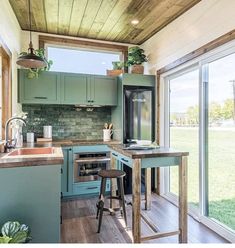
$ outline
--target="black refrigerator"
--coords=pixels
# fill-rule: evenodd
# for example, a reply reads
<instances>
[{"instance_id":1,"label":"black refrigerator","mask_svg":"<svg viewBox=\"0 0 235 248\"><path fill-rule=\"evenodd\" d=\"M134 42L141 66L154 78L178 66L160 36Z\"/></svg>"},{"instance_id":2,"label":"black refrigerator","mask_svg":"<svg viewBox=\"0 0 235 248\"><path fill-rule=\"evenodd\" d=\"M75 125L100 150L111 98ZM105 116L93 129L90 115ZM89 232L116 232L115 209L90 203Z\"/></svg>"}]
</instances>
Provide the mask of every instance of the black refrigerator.
<instances>
[{"instance_id":1,"label":"black refrigerator","mask_svg":"<svg viewBox=\"0 0 235 248\"><path fill-rule=\"evenodd\" d=\"M135 143L135 140L144 140L155 141L155 127L154 123L155 117L155 87L133 86L125 86L124 89L123 99L124 105L123 103L124 108L123 110L124 114L123 133L123 143L129 145L127 144ZM132 171L130 167L124 165L122 169L126 172L126 176L124 180L124 184L125 194L132 194ZM143 192L145 191L144 180L144 170L143 168L141 179L141 191ZM152 169L152 174L151 179L152 188L154 188L154 169Z\"/></svg>"},{"instance_id":2,"label":"black refrigerator","mask_svg":"<svg viewBox=\"0 0 235 248\"><path fill-rule=\"evenodd\" d=\"M124 139L123 141L125 144L134 142L132 140L148 140L153 142L155 139L154 121L155 117L155 104L154 89L153 87L135 86L124 86L124 124L123 135Z\"/></svg>"}]
</instances>

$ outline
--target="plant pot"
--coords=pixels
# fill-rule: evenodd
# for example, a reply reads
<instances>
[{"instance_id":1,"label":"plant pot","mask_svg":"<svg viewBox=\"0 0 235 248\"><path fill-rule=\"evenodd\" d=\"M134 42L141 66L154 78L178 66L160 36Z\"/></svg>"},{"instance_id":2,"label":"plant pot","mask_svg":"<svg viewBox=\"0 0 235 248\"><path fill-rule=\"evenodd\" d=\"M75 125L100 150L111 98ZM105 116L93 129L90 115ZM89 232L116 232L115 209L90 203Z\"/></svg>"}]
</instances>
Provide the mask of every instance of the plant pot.
<instances>
[{"instance_id":1,"label":"plant pot","mask_svg":"<svg viewBox=\"0 0 235 248\"><path fill-rule=\"evenodd\" d=\"M109 76L118 76L123 73L124 73L124 70L122 69L120 70L106 70L106 74Z\"/></svg>"},{"instance_id":2,"label":"plant pot","mask_svg":"<svg viewBox=\"0 0 235 248\"><path fill-rule=\"evenodd\" d=\"M130 69L131 69L131 73L136 74L143 74L144 72L144 66L142 65L132 65Z\"/></svg>"}]
</instances>

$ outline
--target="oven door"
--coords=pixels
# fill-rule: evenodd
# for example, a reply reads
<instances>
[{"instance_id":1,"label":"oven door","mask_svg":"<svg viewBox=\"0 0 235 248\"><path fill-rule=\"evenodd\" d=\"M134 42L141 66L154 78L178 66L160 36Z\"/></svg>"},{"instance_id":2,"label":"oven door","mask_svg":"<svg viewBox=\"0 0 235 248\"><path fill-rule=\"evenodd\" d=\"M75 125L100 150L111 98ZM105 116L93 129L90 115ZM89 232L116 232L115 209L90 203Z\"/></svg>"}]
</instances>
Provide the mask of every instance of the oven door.
<instances>
[{"instance_id":1,"label":"oven door","mask_svg":"<svg viewBox=\"0 0 235 248\"><path fill-rule=\"evenodd\" d=\"M86 182L91 181L97 181L101 179L98 175L98 171L108 169L110 164L110 158L108 154L106 153L79 153L81 154L76 154L74 161L74 183Z\"/></svg>"}]
</instances>

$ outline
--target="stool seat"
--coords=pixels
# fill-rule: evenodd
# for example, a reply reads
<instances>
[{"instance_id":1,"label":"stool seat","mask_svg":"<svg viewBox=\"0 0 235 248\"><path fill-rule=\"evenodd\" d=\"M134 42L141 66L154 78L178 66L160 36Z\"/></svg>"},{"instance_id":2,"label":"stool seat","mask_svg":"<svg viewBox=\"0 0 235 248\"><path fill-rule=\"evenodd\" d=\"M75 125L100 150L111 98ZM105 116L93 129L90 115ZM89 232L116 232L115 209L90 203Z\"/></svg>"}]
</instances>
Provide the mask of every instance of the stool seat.
<instances>
[{"instance_id":1,"label":"stool seat","mask_svg":"<svg viewBox=\"0 0 235 248\"><path fill-rule=\"evenodd\" d=\"M98 173L99 176L103 178L121 178L125 176L126 174L125 172L120 170L111 169L109 170L100 170Z\"/></svg>"},{"instance_id":2,"label":"stool seat","mask_svg":"<svg viewBox=\"0 0 235 248\"><path fill-rule=\"evenodd\" d=\"M112 169L108 169L110 170L101 170L97 173L101 178L101 185L99 199L96 205L97 209L97 214L96 218L99 219L98 222L98 233L100 232L101 224L102 223L103 211L107 211L111 214L115 214L116 211L121 211L121 213L124 218L125 224L127 225L126 211L124 193L124 187L123 178L126 174L124 171L120 170ZM111 185L110 195L109 197L105 197L106 185L106 181L109 179L112 186L112 181L116 179L117 181L117 188L116 192L112 192L112 187ZM114 199L119 200L119 207L112 207L112 200ZM110 206L109 208L104 206L104 204L105 198L110 199Z\"/></svg>"}]
</instances>

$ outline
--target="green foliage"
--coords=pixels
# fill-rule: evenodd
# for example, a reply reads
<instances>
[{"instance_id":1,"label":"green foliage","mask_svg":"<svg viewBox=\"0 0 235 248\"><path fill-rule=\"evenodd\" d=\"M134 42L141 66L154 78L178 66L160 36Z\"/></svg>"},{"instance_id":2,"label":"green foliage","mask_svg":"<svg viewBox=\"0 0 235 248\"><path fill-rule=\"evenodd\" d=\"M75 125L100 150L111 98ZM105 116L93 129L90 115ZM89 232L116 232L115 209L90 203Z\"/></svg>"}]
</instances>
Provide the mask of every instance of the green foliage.
<instances>
[{"instance_id":1,"label":"green foliage","mask_svg":"<svg viewBox=\"0 0 235 248\"><path fill-rule=\"evenodd\" d=\"M128 66L133 65L140 65L144 62L147 62L148 60L145 54L144 55L144 50L137 46L135 46L130 48L129 47L128 54L128 59L127 64Z\"/></svg>"},{"instance_id":2,"label":"green foliage","mask_svg":"<svg viewBox=\"0 0 235 248\"><path fill-rule=\"evenodd\" d=\"M114 61L112 62L113 68L113 70L120 70L124 68L124 62L120 61Z\"/></svg>"},{"instance_id":3,"label":"green foliage","mask_svg":"<svg viewBox=\"0 0 235 248\"><path fill-rule=\"evenodd\" d=\"M46 56L45 55L45 49L41 48L39 49L34 50L35 55L36 55L44 59L47 65L43 68L32 69L32 68L27 70L29 70L28 75L27 75L29 79L36 78L38 78L39 74L43 71L49 71L53 62L52 60L47 60ZM27 52L23 52L19 55L27 55Z\"/></svg>"},{"instance_id":4,"label":"green foliage","mask_svg":"<svg viewBox=\"0 0 235 248\"><path fill-rule=\"evenodd\" d=\"M234 100L232 99L226 99L223 104L217 103L219 102L214 102L210 103L208 108L209 110L209 123L211 124L215 123L219 123L225 120L230 120L234 118L235 117ZM189 106L187 110L184 118L178 113L172 113L171 116L171 120L174 124L178 125L189 124L187 125L199 124L199 107L200 106L197 105L193 106Z\"/></svg>"},{"instance_id":5,"label":"green foliage","mask_svg":"<svg viewBox=\"0 0 235 248\"><path fill-rule=\"evenodd\" d=\"M2 236L4 237L0 237L0 244L6 243L10 243L10 242L12 238L6 237L8 236Z\"/></svg>"},{"instance_id":6,"label":"green foliage","mask_svg":"<svg viewBox=\"0 0 235 248\"><path fill-rule=\"evenodd\" d=\"M0 243L26 243L30 241L31 239L30 234L30 230L28 226L24 224L20 224L19 222L15 221L8 221L2 226L1 230Z\"/></svg>"}]
</instances>

